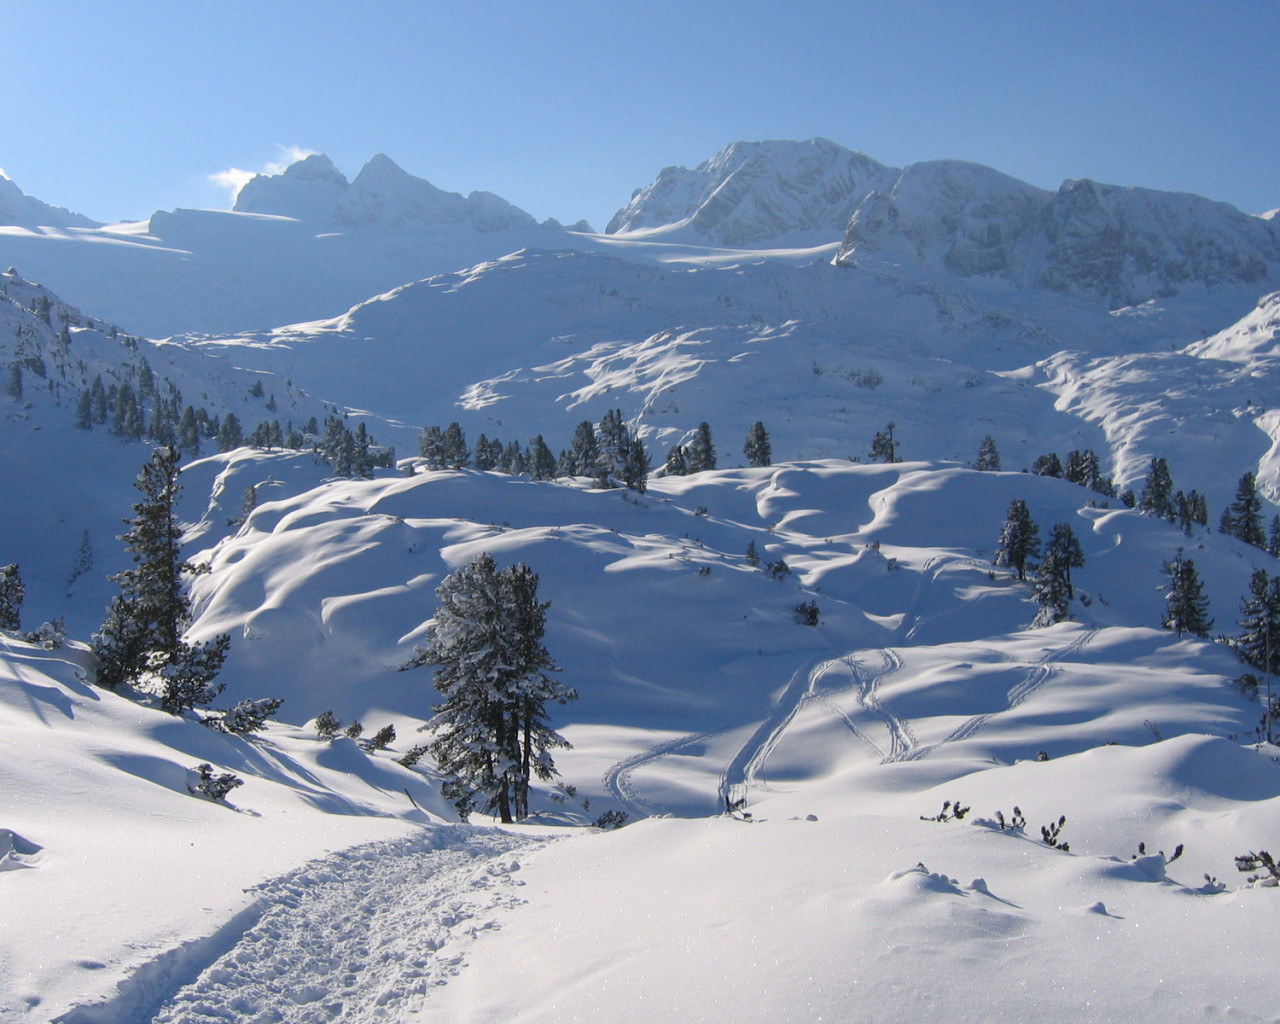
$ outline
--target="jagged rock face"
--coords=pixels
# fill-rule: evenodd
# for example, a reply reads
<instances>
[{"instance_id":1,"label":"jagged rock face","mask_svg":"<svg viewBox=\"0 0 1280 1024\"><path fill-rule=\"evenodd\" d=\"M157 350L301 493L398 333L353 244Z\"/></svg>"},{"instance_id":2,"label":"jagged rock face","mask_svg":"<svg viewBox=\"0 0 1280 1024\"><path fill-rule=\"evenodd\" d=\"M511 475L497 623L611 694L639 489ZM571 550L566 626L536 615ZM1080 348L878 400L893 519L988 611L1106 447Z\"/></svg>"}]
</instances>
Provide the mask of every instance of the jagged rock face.
<instances>
[{"instance_id":1,"label":"jagged rock face","mask_svg":"<svg viewBox=\"0 0 1280 1024\"><path fill-rule=\"evenodd\" d=\"M1280 242L1270 222L1244 214L1230 206L1190 195L1102 185L1088 180L1066 181L1053 198L1045 219L1044 234L1049 246L1041 282L1054 290L1090 292L1109 299L1114 307L1130 305L1155 297L1174 295L1181 286L1195 281L1211 286L1237 282L1251 284L1268 279L1270 269L1280 262Z\"/></svg>"},{"instance_id":2,"label":"jagged rock face","mask_svg":"<svg viewBox=\"0 0 1280 1024\"><path fill-rule=\"evenodd\" d=\"M355 228L376 227L468 225L479 231L488 232L535 224L533 217L490 192L475 192L466 197L441 190L425 180L410 175L382 153L372 158L350 184L326 156L313 155L288 167L282 174L254 177L240 191L235 206L235 211L279 215Z\"/></svg>"},{"instance_id":3,"label":"jagged rock face","mask_svg":"<svg viewBox=\"0 0 1280 1024\"><path fill-rule=\"evenodd\" d=\"M17 184L0 174L0 225L14 226L32 229L40 227L78 227L93 228L101 225L87 217L60 207L54 207L24 193Z\"/></svg>"},{"instance_id":4,"label":"jagged rock face","mask_svg":"<svg viewBox=\"0 0 1280 1024\"><path fill-rule=\"evenodd\" d=\"M948 161L908 166L888 192L868 194L851 218L836 263L856 266L860 256L892 254L895 258L933 265L959 276L997 275L1021 285L1103 298L1115 309L1174 294L1185 285L1257 284L1280 270L1280 241L1273 221L1246 215L1229 206L1189 195L1101 185L1088 180L1068 181L1055 193L1037 189L981 166Z\"/></svg>"},{"instance_id":5,"label":"jagged rock face","mask_svg":"<svg viewBox=\"0 0 1280 1024\"><path fill-rule=\"evenodd\" d=\"M681 223L710 242L732 247L751 247L805 235L816 235L812 241L838 239L861 200L874 188L891 180L891 171L868 157L820 138L802 142L736 142L693 170L668 166L649 187L636 191L629 204L612 217L605 233L622 233Z\"/></svg>"}]
</instances>

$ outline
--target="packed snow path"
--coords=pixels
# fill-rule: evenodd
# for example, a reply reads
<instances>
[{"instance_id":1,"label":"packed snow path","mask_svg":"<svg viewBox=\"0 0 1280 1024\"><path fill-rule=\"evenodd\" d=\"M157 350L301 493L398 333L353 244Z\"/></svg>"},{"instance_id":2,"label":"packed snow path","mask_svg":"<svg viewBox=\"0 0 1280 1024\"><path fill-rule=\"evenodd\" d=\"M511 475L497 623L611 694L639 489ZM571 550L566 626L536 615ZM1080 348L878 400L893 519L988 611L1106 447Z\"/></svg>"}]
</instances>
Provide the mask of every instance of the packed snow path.
<instances>
[{"instance_id":1,"label":"packed snow path","mask_svg":"<svg viewBox=\"0 0 1280 1024\"><path fill-rule=\"evenodd\" d=\"M133 988L152 990L149 1001L138 991L129 999L125 984L116 1006L83 1008L64 1019L122 1022L150 1019L159 1024L186 1024L223 1020L246 1024L269 1022L395 1022L412 1018L432 988L443 984L463 967L465 946L478 932L493 926L493 911L520 903L517 852L550 840L464 826L428 827L403 839L372 843L320 858L254 890L255 906L236 920L249 925L215 946L216 959L207 964L189 963L183 975L196 978L170 994L143 983Z\"/></svg>"}]
</instances>

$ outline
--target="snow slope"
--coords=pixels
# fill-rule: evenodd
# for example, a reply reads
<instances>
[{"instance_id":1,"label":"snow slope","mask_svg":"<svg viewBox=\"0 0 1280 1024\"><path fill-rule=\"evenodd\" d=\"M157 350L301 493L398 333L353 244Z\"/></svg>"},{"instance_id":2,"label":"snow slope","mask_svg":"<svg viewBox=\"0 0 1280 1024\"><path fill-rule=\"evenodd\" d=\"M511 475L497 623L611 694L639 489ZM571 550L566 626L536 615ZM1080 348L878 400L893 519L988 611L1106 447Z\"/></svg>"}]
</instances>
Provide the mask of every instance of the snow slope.
<instances>
[{"instance_id":1,"label":"snow slope","mask_svg":"<svg viewBox=\"0 0 1280 1024\"><path fill-rule=\"evenodd\" d=\"M1251 575L1276 559L1208 528L1182 532L1066 482L1022 473L1040 453L1093 447L1119 486L1139 487L1151 457L1167 457L1177 487L1208 493L1213 523L1245 470L1258 473L1269 517L1278 510L1273 220L1245 217L1201 200L1075 182L1050 195L972 165L938 162L897 171L818 141L736 145L696 172L665 171L607 238L530 224L493 197L448 195L377 157L352 183L320 156L246 187L240 212L176 211L137 225L0 228L0 253L46 254L86 313L16 271L0 278L0 364L21 369L22 395L0 394L0 564L18 561L27 586L22 631L63 616L71 641L58 648L0 634L0 1019L13 1022L561 1020L1272 1020L1277 989L1257 944L1277 926L1276 893L1235 870L1235 857L1273 847L1280 823L1280 750L1260 742L1261 704L1234 683L1243 668L1227 646L1162 630L1164 562L1181 552L1196 562L1220 633L1230 636ZM369 480L338 480L309 452L239 450L183 460L184 555L210 569L193 581L194 637L232 636L219 708L246 698L282 697L279 719L248 740L159 712L151 695L94 688L87 645L128 557L116 541L147 446L72 425L78 393L94 378L139 382L144 359L158 389L245 423L343 413L411 455L420 426L459 420L468 434L566 447L576 423L620 408L658 463L704 419L713 426L720 470L651 480L644 495L470 470L429 472L413 457ZM394 760L425 740L434 698L430 670L399 671L425 633L441 578L482 551L533 566L549 606L547 645L581 698L553 716L574 747L556 757L564 788L538 786L528 826L457 825L426 759L408 769ZM1068 522L1085 550L1069 622L1034 631L1031 590L991 563L1006 508L1021 497L1042 530ZM322 711L398 733L387 752L317 737L311 721ZM198 763L244 779L223 806L190 793ZM118 308L217 335L145 342ZM757 418L769 428L776 465L743 469L740 441ZM872 434L892 420L906 463L864 464ZM985 434L998 440L1006 472L968 469ZM606 810L629 815L621 832L584 828ZM1062 816L1063 849L1041 838Z\"/></svg>"},{"instance_id":2,"label":"snow slope","mask_svg":"<svg viewBox=\"0 0 1280 1024\"><path fill-rule=\"evenodd\" d=\"M1269 996L1253 961L1212 944L1275 924L1274 894L1241 887L1232 857L1267 844L1280 822L1280 768L1250 745L1259 709L1231 685L1239 663L1222 647L1158 630L1160 561L1189 546L1223 620L1264 554L1209 532L1192 537L1134 512L1088 508L1088 492L1057 480L936 465L861 466L833 461L707 473L658 483L644 496L465 471L289 487L286 456L230 455L188 468L190 487L214 466L281 480L280 493L207 553L213 569L195 582L196 635L232 631L225 702L267 694L285 697L284 722L256 741L231 740L85 685L83 652L5 647L6 791L23 795L0 824L26 843L16 871L21 913L6 920L5 1012L15 1020L258 1019L568 1019L685 1016L718 1021L860 1016L868 1005L895 1021L930 1011L958 1020L1012 1020L1055 1013L1132 1020L1154 998L1164 1019L1260 1018ZM444 817L429 777L310 734L303 721L330 706L345 720L396 723L402 753L430 711L429 671L399 672L433 607L431 590L444 573L482 550L535 566L549 610L547 643L582 698L556 715L575 748L557 759L573 800L541 788L535 806L543 821L583 821L609 807L652 820L555 844L435 825L403 796ZM1023 495L1040 523L1072 521L1087 553L1071 623L1031 632L1029 591L988 566L1002 506ZM203 760L248 779L225 808L185 795L186 769ZM106 870L121 908L158 881L173 898L121 917L88 896ZM105 868L96 852L106 831L150 855ZM777 582L743 558L751 539L767 560L786 559L792 574ZM1044 846L1037 830L1065 813L1069 853ZM195 887L174 850L211 843ZM920 821L957 798L974 809L964 821ZM1026 995L1012 1004L989 980L992 961ZM395 840L293 866L358 837ZM822 609L817 628L794 622L793 605L812 598ZM1018 805L1027 826L1001 834L994 815ZM714 817L729 798L751 813L750 822ZM57 938L72 924L83 940L70 949ZM1171 955L1180 962L1176 980L1159 983Z\"/></svg>"}]
</instances>

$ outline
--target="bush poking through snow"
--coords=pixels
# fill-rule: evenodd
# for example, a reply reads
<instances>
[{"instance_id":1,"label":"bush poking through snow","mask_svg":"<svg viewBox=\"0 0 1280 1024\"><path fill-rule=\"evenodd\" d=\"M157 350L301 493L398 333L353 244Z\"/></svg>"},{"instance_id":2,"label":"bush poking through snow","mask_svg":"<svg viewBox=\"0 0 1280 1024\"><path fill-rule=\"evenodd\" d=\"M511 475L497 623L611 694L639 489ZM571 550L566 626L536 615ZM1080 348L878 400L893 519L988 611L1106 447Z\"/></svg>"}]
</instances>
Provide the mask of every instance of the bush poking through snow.
<instances>
[{"instance_id":1,"label":"bush poking through snow","mask_svg":"<svg viewBox=\"0 0 1280 1024\"><path fill-rule=\"evenodd\" d=\"M190 770L199 774L199 780L194 787L188 784L189 791L194 795L198 793L214 801L222 802L231 790L243 784L243 780L231 773L224 773L216 776L211 765L207 763L203 763Z\"/></svg>"},{"instance_id":2,"label":"bush poking through snow","mask_svg":"<svg viewBox=\"0 0 1280 1024\"><path fill-rule=\"evenodd\" d=\"M282 699L276 698L245 699L234 707L218 715L205 719L205 724L219 731L240 735L245 735L262 730L267 720L276 714L283 703Z\"/></svg>"},{"instance_id":3,"label":"bush poking through snow","mask_svg":"<svg viewBox=\"0 0 1280 1024\"><path fill-rule=\"evenodd\" d=\"M1060 835L1065 822L1065 815L1061 815L1056 823L1041 827L1042 838L1046 845L1069 853L1069 844L1061 839Z\"/></svg>"},{"instance_id":4,"label":"bush poking through snow","mask_svg":"<svg viewBox=\"0 0 1280 1024\"><path fill-rule=\"evenodd\" d=\"M354 721L344 730L344 734L349 738L354 739L358 739L363 732L363 725L358 719Z\"/></svg>"},{"instance_id":5,"label":"bush poking through snow","mask_svg":"<svg viewBox=\"0 0 1280 1024\"><path fill-rule=\"evenodd\" d=\"M1019 807L1015 805L1013 809L1012 816L1006 820L1002 811L997 810L996 815L997 823L1001 831L1009 830L1016 831L1020 831L1024 829L1026 824L1026 819Z\"/></svg>"},{"instance_id":6,"label":"bush poking through snow","mask_svg":"<svg viewBox=\"0 0 1280 1024\"><path fill-rule=\"evenodd\" d=\"M920 816L921 821L944 822L952 820L962 820L971 809L967 806L962 806L959 801L944 801L941 812L934 816Z\"/></svg>"},{"instance_id":7,"label":"bush poking through snow","mask_svg":"<svg viewBox=\"0 0 1280 1024\"><path fill-rule=\"evenodd\" d=\"M342 729L342 722L329 710L325 710L315 720L316 732L320 738L330 740L334 739Z\"/></svg>"},{"instance_id":8,"label":"bush poking through snow","mask_svg":"<svg viewBox=\"0 0 1280 1024\"><path fill-rule=\"evenodd\" d=\"M20 610L24 595L24 588L18 564L14 563L0 567L0 629L17 631L20 627Z\"/></svg>"},{"instance_id":9,"label":"bush poking through snow","mask_svg":"<svg viewBox=\"0 0 1280 1024\"><path fill-rule=\"evenodd\" d=\"M1275 887L1280 885L1280 869L1272 856L1265 849L1255 853L1251 852L1235 858L1236 868L1242 872L1256 872L1247 879L1250 884L1256 884L1266 887ZM1262 869L1266 869L1267 875L1261 874Z\"/></svg>"},{"instance_id":10,"label":"bush poking through snow","mask_svg":"<svg viewBox=\"0 0 1280 1024\"><path fill-rule=\"evenodd\" d=\"M783 558L776 561L766 563L765 570L769 577L773 579L780 580L789 575L791 570Z\"/></svg>"},{"instance_id":11,"label":"bush poking through snow","mask_svg":"<svg viewBox=\"0 0 1280 1024\"><path fill-rule=\"evenodd\" d=\"M376 732L371 739L367 741L366 748L369 751L383 750L395 740L396 736L394 726L389 724Z\"/></svg>"},{"instance_id":12,"label":"bush poking through snow","mask_svg":"<svg viewBox=\"0 0 1280 1024\"><path fill-rule=\"evenodd\" d=\"M412 747L402 756L396 759L397 763L406 768L410 768L417 764L421 759L430 749L429 744L420 744Z\"/></svg>"},{"instance_id":13,"label":"bush poking through snow","mask_svg":"<svg viewBox=\"0 0 1280 1024\"><path fill-rule=\"evenodd\" d=\"M594 827L606 830L613 830L623 827L627 822L629 815L625 812L614 809L610 809L602 813L593 823Z\"/></svg>"},{"instance_id":14,"label":"bush poking through snow","mask_svg":"<svg viewBox=\"0 0 1280 1024\"><path fill-rule=\"evenodd\" d=\"M820 621L820 613L819 608L815 601L811 600L797 604L795 611L795 618L798 623L810 626L817 626Z\"/></svg>"}]
</instances>

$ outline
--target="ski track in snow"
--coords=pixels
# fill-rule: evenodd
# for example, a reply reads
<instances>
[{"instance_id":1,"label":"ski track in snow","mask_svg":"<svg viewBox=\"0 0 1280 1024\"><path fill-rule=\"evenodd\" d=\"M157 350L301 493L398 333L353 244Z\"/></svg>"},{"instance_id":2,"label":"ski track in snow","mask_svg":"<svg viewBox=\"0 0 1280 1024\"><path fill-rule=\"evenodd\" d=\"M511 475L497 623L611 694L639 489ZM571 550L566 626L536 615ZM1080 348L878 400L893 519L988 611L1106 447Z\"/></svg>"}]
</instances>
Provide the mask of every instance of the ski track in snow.
<instances>
[{"instance_id":1,"label":"ski track in snow","mask_svg":"<svg viewBox=\"0 0 1280 1024\"><path fill-rule=\"evenodd\" d=\"M647 817L654 813L652 806L639 796L631 782L631 773L637 768L679 750L685 746L702 742L712 737L716 733L704 733L683 736L648 749L614 764L603 775L603 783L615 800L622 805L633 818Z\"/></svg>"},{"instance_id":2,"label":"ski track in snow","mask_svg":"<svg viewBox=\"0 0 1280 1024\"><path fill-rule=\"evenodd\" d=\"M516 852L550 840L464 826L444 826L392 841L373 843L325 856L255 889L255 913L241 915L249 924L192 982L171 993L152 993L148 1007L122 997L114 1013L107 1007L87 1007L65 1018L123 1023L147 1019L159 1024L235 1021L239 1024L316 1024L340 1019L351 1024L402 1021L413 1016L434 989L462 969L467 944L479 932L495 926L493 911L519 904ZM189 978L201 967L197 962L185 972Z\"/></svg>"},{"instance_id":3,"label":"ski track in snow","mask_svg":"<svg viewBox=\"0 0 1280 1024\"><path fill-rule=\"evenodd\" d=\"M1034 664L1023 679L1007 692L1007 706L1000 711L981 714L969 718L939 743L923 746L912 752L908 759L915 760L925 757L942 745L967 739L978 732L989 720L997 715L1014 709L1061 671L1059 663L1076 654L1095 636L1097 630L1089 629L1059 648L1046 653L1039 661Z\"/></svg>"}]
</instances>

